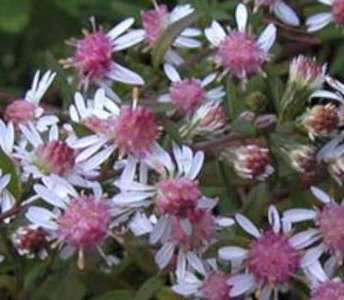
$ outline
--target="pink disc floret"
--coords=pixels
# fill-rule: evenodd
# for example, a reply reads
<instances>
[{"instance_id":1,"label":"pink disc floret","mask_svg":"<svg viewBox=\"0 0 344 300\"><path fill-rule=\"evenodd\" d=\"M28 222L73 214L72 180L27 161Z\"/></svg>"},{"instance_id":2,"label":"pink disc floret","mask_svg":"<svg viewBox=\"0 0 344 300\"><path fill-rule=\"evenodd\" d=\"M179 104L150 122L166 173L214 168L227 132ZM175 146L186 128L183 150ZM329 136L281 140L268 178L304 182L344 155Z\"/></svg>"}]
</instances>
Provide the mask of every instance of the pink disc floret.
<instances>
[{"instance_id":1,"label":"pink disc floret","mask_svg":"<svg viewBox=\"0 0 344 300\"><path fill-rule=\"evenodd\" d=\"M75 161L74 150L68 146L65 142L61 141L54 140L46 143L40 144L36 150L36 158L35 163L42 172L46 174L56 174L62 176L72 169L74 167Z\"/></svg>"},{"instance_id":2,"label":"pink disc floret","mask_svg":"<svg viewBox=\"0 0 344 300\"><path fill-rule=\"evenodd\" d=\"M146 33L146 38L147 42L151 45L158 39L168 26L168 20L169 16L168 9L166 5L157 5L154 9L143 11L142 10L141 15L143 27Z\"/></svg>"},{"instance_id":3,"label":"pink disc floret","mask_svg":"<svg viewBox=\"0 0 344 300\"><path fill-rule=\"evenodd\" d=\"M198 201L201 197L201 193L196 183L190 179L186 178L177 178L175 179L169 179L163 180L158 183L158 194L156 198L156 203L159 213L165 213L175 215L181 217L185 217L196 208Z\"/></svg>"},{"instance_id":4,"label":"pink disc floret","mask_svg":"<svg viewBox=\"0 0 344 300\"><path fill-rule=\"evenodd\" d=\"M334 0L332 3L332 12L335 23L340 26L344 26L344 1L342 0Z\"/></svg>"},{"instance_id":5,"label":"pink disc floret","mask_svg":"<svg viewBox=\"0 0 344 300\"><path fill-rule=\"evenodd\" d=\"M133 155L137 157L143 157L151 151L158 133L158 126L153 111L146 107L141 107L133 108L125 105L121 110L117 120L115 128L116 140L121 155Z\"/></svg>"},{"instance_id":6,"label":"pink disc floret","mask_svg":"<svg viewBox=\"0 0 344 300\"><path fill-rule=\"evenodd\" d=\"M200 289L200 292L203 300L230 300L229 292L230 288L228 284L227 283L228 278L229 280L229 276L224 273L220 271L213 271L208 274L204 280Z\"/></svg>"},{"instance_id":7,"label":"pink disc floret","mask_svg":"<svg viewBox=\"0 0 344 300\"><path fill-rule=\"evenodd\" d=\"M344 206L334 203L330 203L325 206L321 212L317 215L316 223L319 229L322 234L324 243L332 252L337 253L344 256Z\"/></svg>"},{"instance_id":8,"label":"pink disc floret","mask_svg":"<svg viewBox=\"0 0 344 300\"><path fill-rule=\"evenodd\" d=\"M336 282L337 281L329 281L322 284L316 288L312 291L310 300L328 300L333 299L340 300L344 300L344 283L340 281Z\"/></svg>"},{"instance_id":9,"label":"pink disc floret","mask_svg":"<svg viewBox=\"0 0 344 300\"><path fill-rule=\"evenodd\" d=\"M62 215L56 221L58 225L57 235L59 239L78 249L87 249L96 246L107 234L108 228L110 221L110 206L102 199L96 199L95 197L82 195L78 198L72 198L69 204Z\"/></svg>"},{"instance_id":10,"label":"pink disc floret","mask_svg":"<svg viewBox=\"0 0 344 300\"><path fill-rule=\"evenodd\" d=\"M300 257L298 253L290 244L287 237L281 234L274 233L273 231L268 231L259 238L251 243L250 249L248 253L247 263L250 271L258 281L267 284L279 284L287 281L292 273L296 271L299 265Z\"/></svg>"},{"instance_id":11,"label":"pink disc floret","mask_svg":"<svg viewBox=\"0 0 344 300\"><path fill-rule=\"evenodd\" d=\"M182 226L181 222L182 222L181 218L177 216L173 216L173 220L171 233L170 240L180 246L187 249L194 249L209 244L215 232L215 224L213 215L209 211L205 210L194 210L188 214L188 219L191 223L192 229L192 234L190 235L186 234Z\"/></svg>"},{"instance_id":12,"label":"pink disc floret","mask_svg":"<svg viewBox=\"0 0 344 300\"><path fill-rule=\"evenodd\" d=\"M254 74L262 70L263 65L267 59L265 52L261 49L255 40L252 36L246 33L237 31L232 31L221 43L218 50L218 56L223 67L229 71L233 75L240 79L244 79L248 76Z\"/></svg>"},{"instance_id":13,"label":"pink disc floret","mask_svg":"<svg viewBox=\"0 0 344 300\"><path fill-rule=\"evenodd\" d=\"M37 107L36 105L28 101L19 99L15 100L9 104L6 108L4 115L5 120L9 122L11 122L15 125L23 124L33 120L35 116L35 111Z\"/></svg>"},{"instance_id":14,"label":"pink disc floret","mask_svg":"<svg viewBox=\"0 0 344 300\"><path fill-rule=\"evenodd\" d=\"M80 79L85 79L92 82L96 81L103 78L106 73L110 68L112 63L112 50L110 41L107 37L105 33L101 31L91 33L87 34L83 39L77 41L75 45L76 49L72 59L73 64L77 71Z\"/></svg>"},{"instance_id":15,"label":"pink disc floret","mask_svg":"<svg viewBox=\"0 0 344 300\"><path fill-rule=\"evenodd\" d=\"M181 81L175 82L172 85L170 89L170 96L172 101L176 106L180 110L184 112L191 112L195 110L201 103L206 97L206 93L202 86L200 81L193 78L189 78Z\"/></svg>"}]
</instances>

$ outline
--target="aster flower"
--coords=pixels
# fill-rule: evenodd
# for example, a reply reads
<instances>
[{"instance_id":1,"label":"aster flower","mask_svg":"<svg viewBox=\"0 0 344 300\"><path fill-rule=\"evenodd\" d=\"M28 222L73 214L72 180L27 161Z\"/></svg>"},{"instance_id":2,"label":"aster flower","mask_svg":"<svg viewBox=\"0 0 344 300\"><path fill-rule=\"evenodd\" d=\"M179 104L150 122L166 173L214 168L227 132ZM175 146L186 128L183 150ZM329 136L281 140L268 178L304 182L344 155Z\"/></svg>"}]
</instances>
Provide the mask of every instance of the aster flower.
<instances>
[{"instance_id":1,"label":"aster flower","mask_svg":"<svg viewBox=\"0 0 344 300\"><path fill-rule=\"evenodd\" d=\"M269 206L268 217L271 228L263 232L259 231L253 223L241 214L237 214L235 218L237 223L249 234L255 238L250 244L248 249L234 246L223 247L219 249L219 258L226 261L231 261L238 271L242 269L242 273L232 276L227 282L231 288L229 296L234 297L254 292L258 295L259 299L269 299L273 292L277 300L277 293L288 283L294 273L296 273L303 259L301 256L300 250L308 246L301 235L290 236L290 224L281 221L279 214L274 206Z\"/></svg>"},{"instance_id":2,"label":"aster flower","mask_svg":"<svg viewBox=\"0 0 344 300\"><path fill-rule=\"evenodd\" d=\"M193 154L190 148L184 146L180 148L174 144L173 150L174 162L168 153L161 149L145 159L144 163L157 171L161 176L158 182L154 185L147 183L148 177L141 172L140 177L141 181L135 181L135 161L128 161L120 179L114 183L122 191L113 198L114 204L123 210L136 211L147 206L154 205L157 218L150 233L150 243L155 244L159 243L163 245L157 253L155 259L160 269L165 268L172 260L174 254L178 249L177 270L184 269L188 263L195 268L202 268L202 263L198 255L211 241L217 225L222 226L229 226L233 223L225 218L215 219L210 210L215 206L216 201L203 196L195 179L199 173L203 164L204 154L199 151Z\"/></svg>"},{"instance_id":3,"label":"aster flower","mask_svg":"<svg viewBox=\"0 0 344 300\"><path fill-rule=\"evenodd\" d=\"M166 5L159 5L153 0L154 8L146 11L141 11L141 16L143 28L145 33L144 37L149 49L152 48L156 42L163 34L167 28L181 19L188 16L194 12L194 8L189 4L177 5L170 13ZM201 30L194 28L185 28L175 40L172 45L177 48L199 48L202 44L195 38L201 35ZM165 55L165 61L177 65L181 64L183 60L175 50L169 49Z\"/></svg>"},{"instance_id":4,"label":"aster flower","mask_svg":"<svg viewBox=\"0 0 344 300\"><path fill-rule=\"evenodd\" d=\"M310 220L314 222L314 228L311 228L304 232L300 233L304 236L304 240L312 243L317 242L317 245L306 251L303 267L306 267L321 257L324 253L330 255L332 262L341 264L344 254L344 236L343 232L344 220L343 216L344 214L344 204L339 204L329 195L323 191L315 187L311 187L311 191L313 194L324 206L320 209L293 209L287 210L284 214L283 220L292 223L297 223Z\"/></svg>"},{"instance_id":5,"label":"aster flower","mask_svg":"<svg viewBox=\"0 0 344 300\"><path fill-rule=\"evenodd\" d=\"M325 27L332 22L333 22L338 26L343 27L344 25L344 1L342 0L317 0L320 2L331 7L331 11L319 13L309 17L306 21L308 32L314 32L320 30Z\"/></svg>"},{"instance_id":6,"label":"aster flower","mask_svg":"<svg viewBox=\"0 0 344 300\"><path fill-rule=\"evenodd\" d=\"M51 85L56 75L57 74L50 71L45 72L41 77L40 75L40 71L37 71L34 76L34 78L30 89L26 93L23 99L17 99L13 101L6 107L4 115L4 119L9 122L13 124L17 127L20 124L25 124L29 122L35 123L38 130L40 131L44 131L48 129L48 127L58 122L58 118L53 115L44 115L44 109L40 106L40 102L44 95Z\"/></svg>"},{"instance_id":7,"label":"aster flower","mask_svg":"<svg viewBox=\"0 0 344 300\"><path fill-rule=\"evenodd\" d=\"M20 255L25 256L29 258L33 258L37 257L41 259L45 259L48 254L46 248L48 242L47 237L47 233L40 227L36 225L30 224L31 225L21 226L16 229L12 236L12 240L13 244L17 251Z\"/></svg>"},{"instance_id":8,"label":"aster flower","mask_svg":"<svg viewBox=\"0 0 344 300\"><path fill-rule=\"evenodd\" d=\"M95 193L79 193L66 181L60 177L52 176L53 177L43 179L43 184L38 184L34 185L34 190L38 198L43 199L47 204L51 205L52 209L32 205L26 212L26 217L33 225L41 227L47 232L49 239L54 241L54 246L62 250L60 255L67 257L71 255L76 251L78 255L78 268L84 269L84 253L95 249L108 261L106 256L101 248L101 244L110 234L111 218L112 214L111 209L111 202L104 197L100 189Z\"/></svg>"},{"instance_id":9,"label":"aster flower","mask_svg":"<svg viewBox=\"0 0 344 300\"><path fill-rule=\"evenodd\" d=\"M261 6L265 6L270 8L279 19L286 24L292 26L298 26L300 25L300 21L296 13L285 1L277 0L255 0L256 9Z\"/></svg>"},{"instance_id":10,"label":"aster flower","mask_svg":"<svg viewBox=\"0 0 344 300\"><path fill-rule=\"evenodd\" d=\"M157 100L163 102L172 102L177 109L184 113L189 114L195 111L202 103L213 102L219 102L224 98L225 94L223 86L221 86L211 89L207 92L205 88L215 80L217 74L211 74L206 77L202 80L194 78L188 78L182 79L179 73L173 66L169 64L165 64L164 69L167 76L172 82L171 86L169 90L169 94L163 95Z\"/></svg>"},{"instance_id":11,"label":"aster flower","mask_svg":"<svg viewBox=\"0 0 344 300\"><path fill-rule=\"evenodd\" d=\"M57 126L51 126L47 139L39 133L32 123L28 123L28 125L20 125L19 127L27 142L15 147L15 152L12 156L19 160L21 168L23 169L23 179L27 178L31 175L35 178L42 178L54 175L65 178L70 182L78 186L91 186L94 184L85 178L88 177L96 176L97 174L98 163L90 160L80 163L76 161L76 152L64 141L59 139L59 134Z\"/></svg>"},{"instance_id":12,"label":"aster flower","mask_svg":"<svg viewBox=\"0 0 344 300\"><path fill-rule=\"evenodd\" d=\"M269 24L256 41L255 37L247 31L247 26L248 14L246 6L242 4L239 4L236 9L235 16L238 29L234 30L230 30L227 34L220 24L214 20L210 27L205 30L205 35L209 41L216 50L215 61L217 65L223 67L225 73L229 73L234 76L240 79L244 80L249 76L261 72L264 64L268 59L268 52L272 46L276 38L276 28L273 24Z\"/></svg>"},{"instance_id":13,"label":"aster flower","mask_svg":"<svg viewBox=\"0 0 344 300\"><path fill-rule=\"evenodd\" d=\"M230 288L227 284L227 282L230 276L218 269L217 265L216 260L210 259L204 262L204 268L203 273L198 273L194 271L188 270L182 274L177 273L177 282L172 286L172 290L176 293L185 297L192 297L192 299L215 300L230 300L229 292Z\"/></svg>"},{"instance_id":14,"label":"aster flower","mask_svg":"<svg viewBox=\"0 0 344 300\"><path fill-rule=\"evenodd\" d=\"M106 89L108 91L112 90L109 87L112 81L116 81L133 85L143 85L144 81L138 74L113 61L112 56L120 51L127 49L141 42L144 38L144 30L135 30L125 33L134 23L134 18L129 18L122 21L106 33L100 28L96 27L94 19L91 17L92 28L92 32L84 31L84 37L78 40L73 39L68 43L75 48L73 56L60 62L66 67L72 67L76 70L81 86L87 89L90 84L95 84Z\"/></svg>"}]
</instances>

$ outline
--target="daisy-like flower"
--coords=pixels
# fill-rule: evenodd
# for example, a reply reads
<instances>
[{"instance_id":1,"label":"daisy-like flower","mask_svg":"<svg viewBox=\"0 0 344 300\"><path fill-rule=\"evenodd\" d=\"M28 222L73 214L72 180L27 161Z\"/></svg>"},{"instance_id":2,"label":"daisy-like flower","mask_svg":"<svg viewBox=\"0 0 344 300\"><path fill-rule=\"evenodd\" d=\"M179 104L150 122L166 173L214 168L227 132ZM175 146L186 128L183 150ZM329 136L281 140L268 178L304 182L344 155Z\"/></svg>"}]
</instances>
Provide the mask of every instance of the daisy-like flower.
<instances>
[{"instance_id":1,"label":"daisy-like flower","mask_svg":"<svg viewBox=\"0 0 344 300\"><path fill-rule=\"evenodd\" d=\"M15 147L15 152L13 155L14 158L19 159L21 168L23 169L23 179L24 179L31 175L35 178L42 178L54 175L65 178L70 182L78 186L91 186L92 184L86 177L96 176L97 174L98 163L90 160L82 163L76 162L76 155L75 150L68 145L65 141L59 139L59 134L58 129L55 125L50 128L47 140L42 136L40 134L32 123L28 123L28 125L20 125L19 127L27 142Z\"/></svg>"},{"instance_id":2,"label":"daisy-like flower","mask_svg":"<svg viewBox=\"0 0 344 300\"><path fill-rule=\"evenodd\" d=\"M323 267L318 260L303 269L306 275L311 286L311 295L310 300L336 299L340 299L344 297L344 284L341 279L337 277L332 279L334 272L333 268L328 264Z\"/></svg>"},{"instance_id":3,"label":"daisy-like flower","mask_svg":"<svg viewBox=\"0 0 344 300\"><path fill-rule=\"evenodd\" d=\"M317 0L320 2L331 7L331 11L327 12L319 13L309 17L306 21L308 32L314 32L320 30L325 27L332 22L334 22L337 26L342 27L344 26L344 1L342 0Z\"/></svg>"},{"instance_id":4,"label":"daisy-like flower","mask_svg":"<svg viewBox=\"0 0 344 300\"><path fill-rule=\"evenodd\" d=\"M248 14L246 6L242 4L239 4L236 9L235 16L238 29L234 30L230 30L227 34L218 22L213 21L210 27L205 30L205 35L209 41L216 50L215 61L217 65L224 68L224 73L228 73L240 79L244 80L251 75L262 72L263 66L269 57L268 52L272 46L276 38L276 28L273 24L269 24L259 37L257 40L254 35L253 35L247 31L247 26Z\"/></svg>"},{"instance_id":5,"label":"daisy-like flower","mask_svg":"<svg viewBox=\"0 0 344 300\"><path fill-rule=\"evenodd\" d=\"M225 94L223 86L221 86L211 89L207 92L205 88L215 80L217 74L212 74L208 76L201 80L194 78L188 78L182 79L179 73L173 66L169 64L165 64L164 69L167 76L172 82L171 86L169 90L169 94L162 95L158 100L162 102L172 102L175 107L180 111L184 113L189 114L195 111L202 103L211 102L219 102L224 98Z\"/></svg>"},{"instance_id":6,"label":"daisy-like flower","mask_svg":"<svg viewBox=\"0 0 344 300\"><path fill-rule=\"evenodd\" d=\"M33 186L38 198L39 197L52 206L52 210L37 206L31 206L26 213L26 217L31 223L44 229L47 233L50 239L55 240L54 246L62 249L61 255L65 256L69 256L76 251L78 255L78 268L84 269L84 253L96 249L106 260L106 256L101 248L101 244L110 234L110 228L112 219L111 202L104 197L100 190L93 194L79 193L66 181L59 177L54 176L43 179L43 184L37 184Z\"/></svg>"},{"instance_id":7,"label":"daisy-like flower","mask_svg":"<svg viewBox=\"0 0 344 300\"><path fill-rule=\"evenodd\" d=\"M344 233L343 229L344 223L344 207L343 203L339 204L333 198L323 191L313 186L311 190L315 197L322 202L323 206L321 209L291 209L286 211L283 218L286 222L295 223L312 220L315 228L311 228L304 232L300 233L304 238L304 240L310 243L318 242L316 246L306 251L303 267L305 267L317 260L325 253L330 254L332 261L341 264L344 254Z\"/></svg>"},{"instance_id":8,"label":"daisy-like flower","mask_svg":"<svg viewBox=\"0 0 344 300\"><path fill-rule=\"evenodd\" d=\"M121 22L106 33L101 28L97 28L95 24L94 18L91 18L92 28L92 32L84 31L84 37L78 40L73 39L68 43L75 48L73 56L60 62L66 67L72 67L76 70L81 86L87 89L90 84L95 84L104 88L110 90L109 86L112 81L116 81L128 84L137 85L144 85L144 80L138 74L122 66L113 60L112 56L122 50L124 50L141 42L144 38L145 33L143 29L135 30L125 33L134 23L134 18L128 18Z\"/></svg>"},{"instance_id":9,"label":"daisy-like flower","mask_svg":"<svg viewBox=\"0 0 344 300\"><path fill-rule=\"evenodd\" d=\"M132 106L123 106L121 108L105 96L104 90L98 90L95 97L93 104L89 104L78 92L75 97L75 105L71 106L70 111L72 120L79 122L91 130L94 134L81 137L70 143L72 147L81 151L76 158L76 162L93 161L99 165L109 158L109 157L117 148L120 156L132 156L141 159L153 152L156 146L156 139L158 135L158 125L154 113L150 108L136 105L138 99L134 99Z\"/></svg>"},{"instance_id":10,"label":"daisy-like flower","mask_svg":"<svg viewBox=\"0 0 344 300\"><path fill-rule=\"evenodd\" d=\"M142 25L145 33L144 35L148 48L152 48L158 39L163 35L167 28L181 19L187 17L195 11L190 4L177 5L170 13L166 5L159 5L153 0L154 8L149 10L143 11L141 13ZM201 30L194 28L185 28L175 40L172 45L177 48L199 48L202 44L195 38L201 35ZM175 50L169 49L165 55L165 60L170 63L177 65L181 64L183 60Z\"/></svg>"},{"instance_id":11,"label":"daisy-like flower","mask_svg":"<svg viewBox=\"0 0 344 300\"><path fill-rule=\"evenodd\" d=\"M279 0L255 0L256 9L261 6L265 6L270 8L279 19L286 24L292 26L298 26L300 25L300 21L296 13L285 1Z\"/></svg>"},{"instance_id":12,"label":"daisy-like flower","mask_svg":"<svg viewBox=\"0 0 344 300\"><path fill-rule=\"evenodd\" d=\"M13 101L6 107L4 115L4 119L9 122L13 124L17 127L20 124L25 124L29 122L34 122L36 126L39 131L45 131L50 126L58 122L58 118L53 115L44 115L44 109L40 106L40 102L55 78L56 74L50 71L45 72L41 77L40 75L40 71L37 71L34 76L34 78L30 89L26 93L23 99L17 99Z\"/></svg>"},{"instance_id":13,"label":"daisy-like flower","mask_svg":"<svg viewBox=\"0 0 344 300\"><path fill-rule=\"evenodd\" d=\"M42 259L46 258L48 254L46 249L48 241L47 238L47 233L40 227L36 225L30 224L31 225L21 226L15 230L12 236L12 241L15 247L19 254L25 256L29 258L33 258L38 257Z\"/></svg>"},{"instance_id":14,"label":"daisy-like flower","mask_svg":"<svg viewBox=\"0 0 344 300\"><path fill-rule=\"evenodd\" d=\"M290 224L281 221L279 214L274 206L269 206L268 217L271 228L262 232L258 230L254 224L241 214L237 214L235 218L238 224L248 233L255 238L250 244L248 249L232 246L224 247L219 249L219 256L221 260L229 261L240 270L241 268L243 272L232 276L227 282L231 287L230 292L230 296L234 297L254 292L257 294L259 299L268 300L273 292L277 300L277 294L290 280L292 275L296 273L303 259L301 256L300 250L308 246L308 243L303 241L303 236L298 234L294 236L290 236Z\"/></svg>"},{"instance_id":15,"label":"daisy-like flower","mask_svg":"<svg viewBox=\"0 0 344 300\"><path fill-rule=\"evenodd\" d=\"M192 299L215 300L230 300L229 292L230 288L227 284L227 282L230 276L218 269L217 265L216 260L210 259L204 262L204 273L193 272L189 270L182 274L177 273L177 282L172 286L172 290L176 293L185 297L192 297Z\"/></svg>"},{"instance_id":16,"label":"daisy-like flower","mask_svg":"<svg viewBox=\"0 0 344 300\"><path fill-rule=\"evenodd\" d=\"M186 268L187 262L196 268L201 268L202 264L198 256L199 252L210 243L217 225L222 226L228 226L232 224L231 220L223 219L218 220L212 215L211 210L215 205L216 201L203 196L195 180L201 169L204 158L204 153L199 151L193 154L191 149L185 146L180 148L174 144L173 150L174 162L168 153L162 149L146 158L143 162L157 171L161 177L155 185L147 183L147 175L140 174L141 181L135 181L135 161L128 161L121 177L115 184L122 191L113 198L114 204L124 210L134 211L153 204L158 217L150 234L150 243L155 244L159 243L163 245L156 255L156 261L160 269L165 268L171 261L178 249L177 270Z\"/></svg>"}]
</instances>

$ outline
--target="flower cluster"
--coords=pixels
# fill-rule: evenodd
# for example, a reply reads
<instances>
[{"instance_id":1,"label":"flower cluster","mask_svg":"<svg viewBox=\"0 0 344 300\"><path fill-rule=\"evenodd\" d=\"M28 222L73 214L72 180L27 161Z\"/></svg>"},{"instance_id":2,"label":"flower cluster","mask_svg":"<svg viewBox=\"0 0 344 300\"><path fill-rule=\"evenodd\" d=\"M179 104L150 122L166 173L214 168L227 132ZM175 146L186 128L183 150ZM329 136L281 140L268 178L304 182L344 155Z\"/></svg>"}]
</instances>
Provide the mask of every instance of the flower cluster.
<instances>
[{"instance_id":1,"label":"flower cluster","mask_svg":"<svg viewBox=\"0 0 344 300\"><path fill-rule=\"evenodd\" d=\"M243 299L304 299L307 294L311 300L344 299L343 275L340 270L344 256L344 204L336 200L343 194L344 170L344 85L325 63L321 64L315 57L302 54L294 55L285 64L284 41L287 31L302 30L297 8L280 0L254 0L234 4L233 21L203 19L190 4L179 5L172 9L153 0L153 7L140 12L140 27L131 16L106 31L91 18L91 31L84 30L82 38L68 40L70 56L60 61L63 67L74 69L63 82L70 84L72 94L61 106L47 93L60 71L35 72L30 87L23 97L15 97L5 105L0 123L0 187L1 259L10 265L14 261L49 259L45 272L59 269L54 264L62 259L78 266L69 273L87 271L118 278L133 270L139 274L128 280L136 286L148 273L156 272L169 287L162 288L156 299L165 299L165 293L175 293L189 299L218 300ZM305 21L309 32L316 32L332 21L339 27L344 27L344 0L320 0L332 11L311 16ZM1 268L10 274L28 270ZM25 288L38 279L22 283ZM152 68L147 57L148 51L152 57ZM123 280L121 287L131 287ZM196 25L207 24L203 29ZM24 292L17 297L26 297Z\"/></svg>"}]
</instances>

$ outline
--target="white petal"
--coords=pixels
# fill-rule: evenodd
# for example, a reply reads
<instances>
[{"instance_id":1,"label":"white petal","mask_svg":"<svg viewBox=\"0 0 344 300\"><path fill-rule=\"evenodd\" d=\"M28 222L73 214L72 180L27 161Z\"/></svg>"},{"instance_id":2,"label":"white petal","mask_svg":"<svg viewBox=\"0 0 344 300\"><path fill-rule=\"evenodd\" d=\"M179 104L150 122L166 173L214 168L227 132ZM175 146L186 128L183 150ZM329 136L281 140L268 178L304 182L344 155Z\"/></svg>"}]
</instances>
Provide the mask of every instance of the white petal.
<instances>
[{"instance_id":1,"label":"white petal","mask_svg":"<svg viewBox=\"0 0 344 300\"><path fill-rule=\"evenodd\" d=\"M289 242L293 248L297 249L297 250L306 248L307 247L314 243L316 241L320 239L319 230L315 229L308 229L308 230L301 232L295 235L289 239Z\"/></svg>"},{"instance_id":2,"label":"white petal","mask_svg":"<svg viewBox=\"0 0 344 300\"><path fill-rule=\"evenodd\" d=\"M284 2L280 0L277 0L275 3L273 8L276 15L285 23L292 26L298 26L300 25L300 21L297 15L293 9Z\"/></svg>"},{"instance_id":3,"label":"white petal","mask_svg":"<svg viewBox=\"0 0 344 300\"><path fill-rule=\"evenodd\" d=\"M281 228L281 222L279 214L275 206L271 205L269 208L268 212L268 216L269 222L272 227L274 232L277 233L279 233Z\"/></svg>"},{"instance_id":4,"label":"white petal","mask_svg":"<svg viewBox=\"0 0 344 300\"><path fill-rule=\"evenodd\" d=\"M247 24L248 18L248 14L247 9L245 5L240 3L237 7L235 13L236 22L238 27L238 30L245 33Z\"/></svg>"},{"instance_id":5,"label":"white petal","mask_svg":"<svg viewBox=\"0 0 344 300\"><path fill-rule=\"evenodd\" d=\"M157 253L155 257L155 261L158 265L160 269L164 269L169 263L171 260L175 249L175 245L173 243L169 242L165 244L164 244L160 250Z\"/></svg>"},{"instance_id":6,"label":"white petal","mask_svg":"<svg viewBox=\"0 0 344 300\"><path fill-rule=\"evenodd\" d=\"M206 272L203 264L200 258L193 252L189 251L187 254L187 260L191 267L195 270L201 274L206 274Z\"/></svg>"},{"instance_id":7,"label":"white petal","mask_svg":"<svg viewBox=\"0 0 344 300\"><path fill-rule=\"evenodd\" d=\"M200 151L197 151L193 158L191 163L191 167L187 173L186 172L186 177L187 177L193 180L194 179L198 176L202 168L204 160L204 152Z\"/></svg>"},{"instance_id":8,"label":"white petal","mask_svg":"<svg viewBox=\"0 0 344 300\"><path fill-rule=\"evenodd\" d=\"M331 22L333 18L331 13L320 13L310 17L306 20L307 30L309 32L314 32L319 30L326 26Z\"/></svg>"},{"instance_id":9,"label":"white petal","mask_svg":"<svg viewBox=\"0 0 344 300\"><path fill-rule=\"evenodd\" d=\"M183 18L192 13L193 13L194 10L190 4L187 4L183 5L177 5L171 12L169 18L169 22L172 23L177 21Z\"/></svg>"},{"instance_id":10,"label":"white petal","mask_svg":"<svg viewBox=\"0 0 344 300\"><path fill-rule=\"evenodd\" d=\"M126 49L139 43L144 40L145 32L143 29L141 30L134 30L120 37L114 41L113 46L114 46L113 50L116 51L120 51Z\"/></svg>"},{"instance_id":11,"label":"white petal","mask_svg":"<svg viewBox=\"0 0 344 300\"><path fill-rule=\"evenodd\" d=\"M107 33L107 36L111 39L109 40L113 40L115 39L123 33L133 25L135 21L134 18L129 18L124 20L118 24L111 30Z\"/></svg>"},{"instance_id":12,"label":"white petal","mask_svg":"<svg viewBox=\"0 0 344 300\"><path fill-rule=\"evenodd\" d=\"M49 190L42 185L40 184L35 184L33 188L36 193L47 202L52 205L55 206L62 208L66 208L66 204L63 199L58 196L53 192Z\"/></svg>"},{"instance_id":13,"label":"white petal","mask_svg":"<svg viewBox=\"0 0 344 300\"><path fill-rule=\"evenodd\" d=\"M209 75L204 78L201 83L202 87L205 87L210 84L216 79L217 75L216 73L213 73Z\"/></svg>"},{"instance_id":14,"label":"white petal","mask_svg":"<svg viewBox=\"0 0 344 300\"><path fill-rule=\"evenodd\" d=\"M318 260L321 256L325 250L325 246L322 244L318 246L317 246L306 251L305 255L302 258L300 263L302 268L306 268L307 267Z\"/></svg>"},{"instance_id":15,"label":"white petal","mask_svg":"<svg viewBox=\"0 0 344 300\"><path fill-rule=\"evenodd\" d=\"M30 207L25 215L28 220L33 223L48 229L55 230L57 229L57 224L53 221L56 217L53 213L46 209L39 207Z\"/></svg>"},{"instance_id":16,"label":"white petal","mask_svg":"<svg viewBox=\"0 0 344 300\"><path fill-rule=\"evenodd\" d=\"M198 48L202 46L202 43L199 41L195 39L191 38L183 37L184 36L180 36L176 38L176 39L173 43L173 44L175 47L184 48L188 48L192 49L194 48Z\"/></svg>"},{"instance_id":17,"label":"white petal","mask_svg":"<svg viewBox=\"0 0 344 300\"><path fill-rule=\"evenodd\" d=\"M215 221L218 226L223 227L229 227L234 225L235 223L235 222L232 218L224 217L217 217Z\"/></svg>"},{"instance_id":18,"label":"white petal","mask_svg":"<svg viewBox=\"0 0 344 300\"><path fill-rule=\"evenodd\" d=\"M114 63L111 68L111 70L107 75L110 79L124 83L135 85L143 85L144 81L141 76L134 72L118 64Z\"/></svg>"},{"instance_id":19,"label":"white petal","mask_svg":"<svg viewBox=\"0 0 344 300\"><path fill-rule=\"evenodd\" d=\"M178 72L175 67L170 64L164 64L163 69L164 67L164 71L168 78L173 82L177 82L181 81L181 78Z\"/></svg>"},{"instance_id":20,"label":"white petal","mask_svg":"<svg viewBox=\"0 0 344 300\"><path fill-rule=\"evenodd\" d=\"M243 294L251 290L256 284L256 283L252 275L248 274L239 274L241 275L236 275L231 277L227 282L227 284L231 286L230 293L230 297L235 297Z\"/></svg>"},{"instance_id":21,"label":"white petal","mask_svg":"<svg viewBox=\"0 0 344 300\"><path fill-rule=\"evenodd\" d=\"M340 95L339 94L324 90L318 90L320 91L316 91L311 94L310 99L315 98L325 98L340 101L338 102L344 103L344 98Z\"/></svg>"},{"instance_id":22,"label":"white petal","mask_svg":"<svg viewBox=\"0 0 344 300\"><path fill-rule=\"evenodd\" d=\"M213 21L210 27L205 29L205 35L208 40L213 46L218 47L223 40L225 39L226 35L226 34L224 30L220 24L216 21Z\"/></svg>"},{"instance_id":23,"label":"white petal","mask_svg":"<svg viewBox=\"0 0 344 300\"><path fill-rule=\"evenodd\" d=\"M330 196L327 193L316 187L312 186L310 189L313 195L316 197L325 204L332 202L332 200Z\"/></svg>"},{"instance_id":24,"label":"white petal","mask_svg":"<svg viewBox=\"0 0 344 300\"><path fill-rule=\"evenodd\" d=\"M156 193L138 192L125 192L118 194L113 197L112 200L114 203L114 204L122 206L129 206L131 203L138 202L145 200L154 195Z\"/></svg>"},{"instance_id":25,"label":"white petal","mask_svg":"<svg viewBox=\"0 0 344 300\"><path fill-rule=\"evenodd\" d=\"M227 246L229 247L224 247L219 249L218 254L220 259L228 261L237 260L241 261L241 260L245 259L246 256L248 251L245 249L239 247L231 246Z\"/></svg>"},{"instance_id":26,"label":"white petal","mask_svg":"<svg viewBox=\"0 0 344 300\"><path fill-rule=\"evenodd\" d=\"M267 53L275 42L276 38L277 29L275 25L271 24L269 24L264 30L259 37L257 41L257 43L263 51Z\"/></svg>"},{"instance_id":27,"label":"white petal","mask_svg":"<svg viewBox=\"0 0 344 300\"><path fill-rule=\"evenodd\" d=\"M258 238L262 235L260 233L254 224L247 218L243 215L240 214L236 214L235 217L236 222L248 233L257 238Z\"/></svg>"},{"instance_id":28,"label":"white petal","mask_svg":"<svg viewBox=\"0 0 344 300\"><path fill-rule=\"evenodd\" d=\"M285 211L283 215L283 221L294 223L302 221L310 220L314 220L317 214L316 211L309 209L291 209L286 211Z\"/></svg>"}]
</instances>

